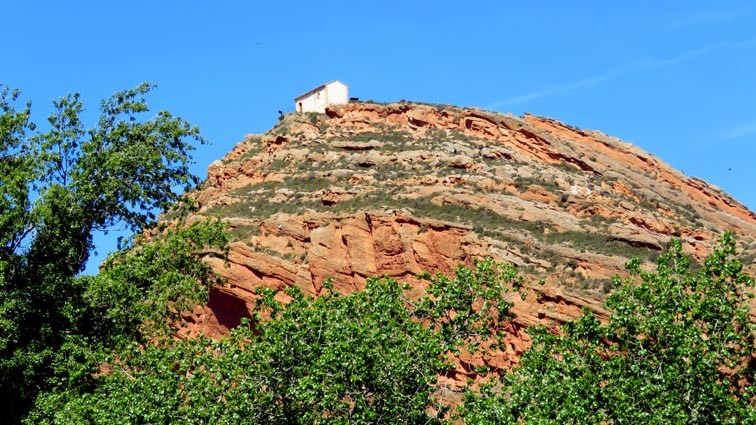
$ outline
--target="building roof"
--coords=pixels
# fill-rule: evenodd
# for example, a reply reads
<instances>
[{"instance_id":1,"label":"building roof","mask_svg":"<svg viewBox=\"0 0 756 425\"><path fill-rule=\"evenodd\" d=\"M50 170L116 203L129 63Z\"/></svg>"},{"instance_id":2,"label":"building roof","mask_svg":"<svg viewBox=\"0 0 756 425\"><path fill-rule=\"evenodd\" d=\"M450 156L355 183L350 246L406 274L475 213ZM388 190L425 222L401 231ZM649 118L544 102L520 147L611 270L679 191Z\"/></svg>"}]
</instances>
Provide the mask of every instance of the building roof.
<instances>
[{"instance_id":1,"label":"building roof","mask_svg":"<svg viewBox=\"0 0 756 425\"><path fill-rule=\"evenodd\" d=\"M345 87L349 87L343 83L338 80L334 80L329 82L315 88L299 96L295 97L295 101L297 101L314 93L322 90L327 86L334 83L338 83L344 85Z\"/></svg>"}]
</instances>

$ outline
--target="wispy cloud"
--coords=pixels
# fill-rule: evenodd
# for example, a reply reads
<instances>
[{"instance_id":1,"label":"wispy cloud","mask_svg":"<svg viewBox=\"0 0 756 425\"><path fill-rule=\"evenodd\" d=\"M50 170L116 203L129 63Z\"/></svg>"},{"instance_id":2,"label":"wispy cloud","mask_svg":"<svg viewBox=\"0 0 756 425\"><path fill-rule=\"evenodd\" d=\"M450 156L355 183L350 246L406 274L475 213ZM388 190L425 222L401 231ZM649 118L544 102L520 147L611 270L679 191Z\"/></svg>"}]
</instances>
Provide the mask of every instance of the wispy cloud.
<instances>
[{"instance_id":1,"label":"wispy cloud","mask_svg":"<svg viewBox=\"0 0 756 425\"><path fill-rule=\"evenodd\" d=\"M739 9L737 10L730 10L711 12L696 12L683 16L676 20L669 20L667 28L670 29L678 29L696 26L702 26L722 24L729 22L744 15L748 11L745 9Z\"/></svg>"},{"instance_id":2,"label":"wispy cloud","mask_svg":"<svg viewBox=\"0 0 756 425\"><path fill-rule=\"evenodd\" d=\"M756 135L756 121L752 122L730 128L722 133L722 139L737 139L749 136Z\"/></svg>"},{"instance_id":3,"label":"wispy cloud","mask_svg":"<svg viewBox=\"0 0 756 425\"><path fill-rule=\"evenodd\" d=\"M744 49L756 46L756 37L733 42L726 42L694 49L683 54L667 58L654 58L641 60L610 69L602 73L572 82L546 86L534 91L488 104L485 109L496 109L521 104L548 96L590 87L627 75L648 70L678 65L700 57L724 50Z\"/></svg>"}]
</instances>

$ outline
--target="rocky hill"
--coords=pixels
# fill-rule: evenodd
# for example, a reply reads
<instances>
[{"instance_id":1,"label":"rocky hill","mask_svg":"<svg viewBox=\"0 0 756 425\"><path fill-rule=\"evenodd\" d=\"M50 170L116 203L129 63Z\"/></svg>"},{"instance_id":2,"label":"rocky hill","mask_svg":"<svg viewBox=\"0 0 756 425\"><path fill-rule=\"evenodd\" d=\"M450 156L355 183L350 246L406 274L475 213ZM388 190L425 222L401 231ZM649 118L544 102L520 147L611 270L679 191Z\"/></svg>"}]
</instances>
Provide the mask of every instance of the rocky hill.
<instances>
[{"instance_id":1,"label":"rocky hill","mask_svg":"<svg viewBox=\"0 0 756 425\"><path fill-rule=\"evenodd\" d=\"M612 288L610 277L624 273L624 265L633 255L650 265L671 238L680 238L692 258L700 261L723 231L736 232L747 265L756 256L756 215L720 189L675 170L656 157L628 143L596 131L581 130L547 118L528 115L521 117L442 105L353 103L329 108L325 114L294 113L283 116L278 124L265 134L247 136L229 154L209 167L207 181L192 195L201 205L196 217L217 216L228 222L234 237L227 265L217 258L207 258L229 284L213 290L209 307L199 308L188 320L206 334L221 335L246 315L256 287L261 285L279 290L294 284L309 294L318 294L326 277L333 277L335 287L345 292L363 288L367 277L385 274L416 285L415 274L424 271L447 271L483 255L516 264L531 284L530 294L524 301L516 300L509 347L495 362L506 368L529 342L522 329L537 323L556 326L588 307L602 316L601 300Z\"/></svg>"}]
</instances>

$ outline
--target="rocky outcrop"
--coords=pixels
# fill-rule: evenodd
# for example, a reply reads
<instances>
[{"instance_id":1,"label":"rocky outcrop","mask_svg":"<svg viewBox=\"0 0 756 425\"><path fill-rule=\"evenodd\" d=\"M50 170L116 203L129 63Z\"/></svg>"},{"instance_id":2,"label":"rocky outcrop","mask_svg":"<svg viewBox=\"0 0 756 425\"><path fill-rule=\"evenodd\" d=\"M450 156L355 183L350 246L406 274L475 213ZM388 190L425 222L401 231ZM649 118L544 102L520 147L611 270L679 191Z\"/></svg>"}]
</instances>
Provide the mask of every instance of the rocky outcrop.
<instances>
[{"instance_id":1,"label":"rocky outcrop","mask_svg":"<svg viewBox=\"0 0 756 425\"><path fill-rule=\"evenodd\" d=\"M234 239L226 263L212 255L206 259L229 283L212 291L210 304L187 317L197 331L219 336L235 325L255 300L255 287L274 288L284 300L283 288L295 285L308 294L319 295L324 279L331 278L338 291L361 290L370 276L387 275L422 288L414 275L423 271L451 272L457 265L485 256L516 264L529 283L543 280L543 285L532 285L525 300L515 299L507 348L493 359L461 359L459 380L464 376L464 362L484 361L505 368L512 364L529 344L524 329L539 323L555 328L587 307L602 317L601 299L611 290L610 277L623 273L626 260L636 255L649 267L671 238L680 238L693 258L700 261L723 231L736 232L747 260L756 254L756 215L721 190L679 172L633 145L595 131L579 130L553 120L529 115L521 117L439 105L350 103L329 108L325 114L288 114L266 134L246 136L228 155L210 165L206 182L192 195L200 206L198 215L219 217L228 222Z\"/></svg>"}]
</instances>

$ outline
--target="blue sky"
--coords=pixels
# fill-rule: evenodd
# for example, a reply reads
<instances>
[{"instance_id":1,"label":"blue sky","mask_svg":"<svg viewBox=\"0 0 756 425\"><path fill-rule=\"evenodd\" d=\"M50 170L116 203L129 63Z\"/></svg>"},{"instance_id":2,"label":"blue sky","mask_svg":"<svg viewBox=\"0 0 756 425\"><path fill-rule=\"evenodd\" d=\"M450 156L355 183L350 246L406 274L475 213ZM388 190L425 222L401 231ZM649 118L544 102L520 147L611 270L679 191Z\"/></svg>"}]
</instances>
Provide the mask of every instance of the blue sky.
<instances>
[{"instance_id":1,"label":"blue sky","mask_svg":"<svg viewBox=\"0 0 756 425\"><path fill-rule=\"evenodd\" d=\"M0 83L23 90L22 98L32 100L35 121L42 124L52 108L49 100L77 90L88 104L88 122L93 125L100 99L148 80L159 85L149 98L153 110L166 109L196 124L213 144L197 150L194 172L204 179L207 165L227 152L247 134L263 132L276 123L278 110L292 111L294 97L320 84L337 78L350 86L350 96L381 101L412 100L548 116L579 127L599 130L640 146L689 175L700 177L724 189L752 209L756 209L756 167L751 166L756 150L756 5L746 1L644 1L622 2L592 1L396 1L366 2L344 1L135 1L123 2L41 1L5 2L0 33L4 41L0 64ZM102 238L97 238L100 257L113 247Z\"/></svg>"}]
</instances>

